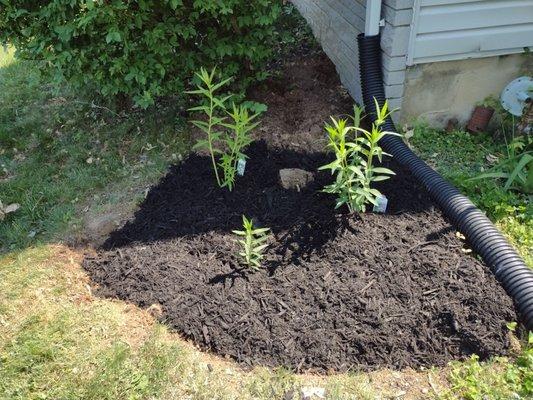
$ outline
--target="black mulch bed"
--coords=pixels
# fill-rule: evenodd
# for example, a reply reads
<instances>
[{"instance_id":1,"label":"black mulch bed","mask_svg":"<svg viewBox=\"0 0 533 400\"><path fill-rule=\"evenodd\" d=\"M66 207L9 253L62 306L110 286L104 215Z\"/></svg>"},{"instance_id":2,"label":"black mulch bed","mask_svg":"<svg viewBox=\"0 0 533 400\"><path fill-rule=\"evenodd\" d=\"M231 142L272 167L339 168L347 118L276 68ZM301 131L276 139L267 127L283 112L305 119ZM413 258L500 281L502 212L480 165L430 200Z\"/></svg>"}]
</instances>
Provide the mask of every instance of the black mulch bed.
<instances>
[{"instance_id":1,"label":"black mulch bed","mask_svg":"<svg viewBox=\"0 0 533 400\"><path fill-rule=\"evenodd\" d=\"M249 148L247 170L232 193L215 187L209 159L195 154L173 169L157 186L153 187L133 220L111 235L101 250L85 259L84 266L97 284L102 295L121 298L147 308L154 303L161 305L165 322L201 347L248 365L283 365L301 371L315 371L412 367L438 365L476 353L481 357L506 353L509 346L505 323L516 319L512 302L484 265L474 257L463 252L464 245L422 189L395 164L390 164L398 175L379 187L389 198L390 206L387 215L368 213L355 217L334 211L334 198L319 191L331 178L328 173L317 173L314 183L300 192L281 189L278 183L278 169L292 167L314 171L329 160L323 153L310 154L268 148L264 142L256 142ZM253 273L241 268L235 256L237 250L231 230L240 227L242 213L273 230L263 270Z\"/></svg>"}]
</instances>

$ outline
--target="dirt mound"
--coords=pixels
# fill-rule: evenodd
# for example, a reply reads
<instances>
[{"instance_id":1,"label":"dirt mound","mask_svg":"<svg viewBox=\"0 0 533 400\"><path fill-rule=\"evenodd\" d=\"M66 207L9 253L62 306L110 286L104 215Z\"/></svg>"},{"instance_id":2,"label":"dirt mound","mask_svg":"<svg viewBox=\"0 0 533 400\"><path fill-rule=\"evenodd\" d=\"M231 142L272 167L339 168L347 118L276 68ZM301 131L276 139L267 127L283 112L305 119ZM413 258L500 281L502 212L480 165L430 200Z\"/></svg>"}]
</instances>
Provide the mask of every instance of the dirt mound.
<instances>
[{"instance_id":1,"label":"dirt mound","mask_svg":"<svg viewBox=\"0 0 533 400\"><path fill-rule=\"evenodd\" d=\"M102 249L85 260L84 266L100 287L101 294L131 301L143 307L160 304L166 322L201 347L250 365L283 365L299 370L335 370L415 367L437 365L475 353L483 357L506 353L508 346L505 322L517 319L511 301L486 267L474 257L463 253L464 245L422 189L398 165L390 164L398 175L379 186L389 199L389 209L386 215L367 213L357 217L334 211L334 197L319 191L331 178L328 173L316 173L317 167L330 160L324 153L299 152L288 149L270 148L262 142L251 145L245 177L239 178L233 193L216 187L208 158L193 155L180 165L173 167L160 184L152 188L133 220L111 235ZM263 269L255 274L241 267L235 255L238 250L232 230L240 227L242 214L273 230ZM280 168L299 168L315 173L315 180L300 191L282 189L277 180Z\"/></svg>"}]
</instances>

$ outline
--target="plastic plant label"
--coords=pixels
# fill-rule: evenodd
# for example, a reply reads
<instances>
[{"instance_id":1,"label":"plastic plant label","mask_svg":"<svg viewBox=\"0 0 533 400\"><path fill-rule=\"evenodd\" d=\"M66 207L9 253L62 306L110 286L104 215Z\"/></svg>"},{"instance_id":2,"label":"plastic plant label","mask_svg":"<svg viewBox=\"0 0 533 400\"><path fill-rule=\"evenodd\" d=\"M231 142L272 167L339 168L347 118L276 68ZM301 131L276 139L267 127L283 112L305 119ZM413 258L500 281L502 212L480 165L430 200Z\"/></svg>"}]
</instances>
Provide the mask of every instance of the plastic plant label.
<instances>
[{"instance_id":1,"label":"plastic plant label","mask_svg":"<svg viewBox=\"0 0 533 400\"><path fill-rule=\"evenodd\" d=\"M246 160L241 158L241 159L238 160L237 167L237 174L241 176L243 176L245 171L246 164Z\"/></svg>"},{"instance_id":2,"label":"plastic plant label","mask_svg":"<svg viewBox=\"0 0 533 400\"><path fill-rule=\"evenodd\" d=\"M381 195L376 198L377 205L376 203L373 208L373 212L380 213L385 213L387 208L388 203L388 199L383 195Z\"/></svg>"}]
</instances>

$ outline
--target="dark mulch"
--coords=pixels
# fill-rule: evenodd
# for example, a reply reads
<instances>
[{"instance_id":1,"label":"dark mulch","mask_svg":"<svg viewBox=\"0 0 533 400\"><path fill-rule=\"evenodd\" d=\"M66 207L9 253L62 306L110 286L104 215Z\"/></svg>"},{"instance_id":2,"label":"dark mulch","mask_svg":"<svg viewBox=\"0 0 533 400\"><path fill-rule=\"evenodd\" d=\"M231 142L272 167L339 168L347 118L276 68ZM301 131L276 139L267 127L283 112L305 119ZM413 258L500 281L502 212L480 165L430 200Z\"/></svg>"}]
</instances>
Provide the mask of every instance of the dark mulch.
<instances>
[{"instance_id":1,"label":"dark mulch","mask_svg":"<svg viewBox=\"0 0 533 400\"><path fill-rule=\"evenodd\" d=\"M486 267L474 257L463 252L465 246L422 189L415 184L412 177L391 163L398 175L380 186L391 202L388 213L353 216L334 211L334 198L319 191L332 178L326 173L317 173L314 183L300 192L284 190L278 184L278 169L296 166L313 172L329 158L322 153L308 153L269 147L262 141L250 146L246 174L238 182L232 194L215 186L209 161L204 157L193 155L171 171L149 194L132 221L111 235L102 249L85 259L84 265L103 295L122 298L144 307L157 303L161 305L166 322L202 348L231 357L244 364L283 365L300 371L311 369L315 371L412 367L438 365L476 353L482 357L507 353L508 343L505 322L517 319L511 301ZM243 213L273 231L263 270L255 273L242 268L234 255L238 251L231 230L239 228Z\"/></svg>"}]
</instances>

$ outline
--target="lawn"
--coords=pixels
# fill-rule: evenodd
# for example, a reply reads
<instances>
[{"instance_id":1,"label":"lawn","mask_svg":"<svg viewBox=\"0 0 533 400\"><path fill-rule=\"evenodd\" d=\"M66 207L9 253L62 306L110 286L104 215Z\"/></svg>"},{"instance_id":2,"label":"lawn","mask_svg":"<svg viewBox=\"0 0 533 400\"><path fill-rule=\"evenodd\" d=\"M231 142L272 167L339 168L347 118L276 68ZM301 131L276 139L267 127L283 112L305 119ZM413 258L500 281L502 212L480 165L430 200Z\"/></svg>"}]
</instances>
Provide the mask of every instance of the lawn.
<instances>
[{"instance_id":1,"label":"lawn","mask_svg":"<svg viewBox=\"0 0 533 400\"><path fill-rule=\"evenodd\" d=\"M17 61L0 49L0 199L4 205L16 203L21 207L0 223L0 241L3 254L0 264L0 398L5 399L293 399L305 387L324 387L329 399L422 398L444 398L495 399L526 398L533 393L533 350L525 342L512 359L500 358L480 364L475 358L439 369L351 373L326 376L297 375L283 369L256 368L245 371L233 363L202 352L156 321L158 309L144 310L122 301L99 298L93 294L85 271L81 268L83 233L92 218L119 209L127 215L145 195L148 186L157 182L171 164L187 156L190 141L180 104L171 102L146 111L135 110L125 114L102 102L64 87L56 90L38 74L31 63ZM497 223L532 266L532 209L525 196L503 190L499 182L467 180L489 166L488 156L504 152L503 143L497 143L488 135L471 135L461 132L445 133L418 126L410 141L419 154L464 191Z\"/></svg>"}]
</instances>

